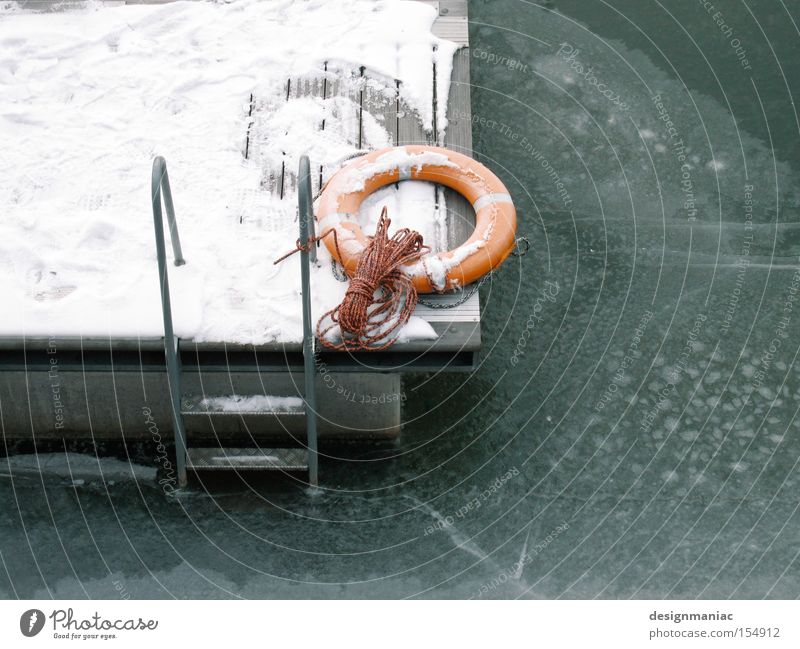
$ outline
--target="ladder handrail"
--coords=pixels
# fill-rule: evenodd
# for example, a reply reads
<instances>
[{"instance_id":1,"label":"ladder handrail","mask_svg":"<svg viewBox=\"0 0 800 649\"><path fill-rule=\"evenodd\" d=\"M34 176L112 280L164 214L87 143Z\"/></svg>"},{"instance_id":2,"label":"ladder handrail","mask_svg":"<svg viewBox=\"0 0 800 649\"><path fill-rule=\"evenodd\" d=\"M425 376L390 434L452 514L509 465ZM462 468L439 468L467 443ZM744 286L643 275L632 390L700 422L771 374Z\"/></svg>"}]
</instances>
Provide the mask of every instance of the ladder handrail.
<instances>
[{"instance_id":1,"label":"ladder handrail","mask_svg":"<svg viewBox=\"0 0 800 649\"><path fill-rule=\"evenodd\" d=\"M168 384L172 409L172 419L175 436L177 474L180 488L185 486L187 481L186 470L186 434L180 407L180 376L181 370L178 339L174 335L168 275L162 209L162 194L166 209L175 265L180 266L185 264L181 249L166 162L163 157L157 156L153 162L151 182L151 192L162 309L164 328L164 342L167 370Z\"/></svg>"},{"instance_id":2,"label":"ladder handrail","mask_svg":"<svg viewBox=\"0 0 800 649\"><path fill-rule=\"evenodd\" d=\"M315 341L311 321L310 278L310 259L316 261L315 241L309 242L309 237L314 235L313 197L311 184L310 165L308 156L303 155L300 159L298 176L299 228L300 242L304 243L301 248L301 277L303 328L304 386L306 409L306 423L309 475L309 484L315 487L318 485L318 466L317 415L314 348Z\"/></svg>"}]
</instances>

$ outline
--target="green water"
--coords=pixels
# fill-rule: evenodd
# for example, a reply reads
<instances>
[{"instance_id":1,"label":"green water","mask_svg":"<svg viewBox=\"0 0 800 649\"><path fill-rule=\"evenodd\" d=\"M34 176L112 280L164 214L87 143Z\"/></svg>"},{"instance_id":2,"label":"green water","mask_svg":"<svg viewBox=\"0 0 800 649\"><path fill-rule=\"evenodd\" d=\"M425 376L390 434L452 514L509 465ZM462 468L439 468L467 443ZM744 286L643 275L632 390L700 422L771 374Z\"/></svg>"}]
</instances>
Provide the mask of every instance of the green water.
<instances>
[{"instance_id":1,"label":"green water","mask_svg":"<svg viewBox=\"0 0 800 649\"><path fill-rule=\"evenodd\" d=\"M485 311L481 367L472 375L408 377L402 443L388 452L363 450L355 462L323 462L327 491L313 498L291 487L279 493L218 486L209 493L165 500L159 490L125 484L106 487L0 481L4 501L20 505L0 511L0 594L10 597L454 597L458 598L797 597L800 593L800 438L797 415L800 374L795 362L800 345L800 202L798 190L800 123L792 98L800 88L798 2L717 2L711 14L698 2L564 0L547 3L491 0L470 2L474 154L502 176L519 207L521 232L532 242L528 256L510 261L482 292Z\"/></svg>"}]
</instances>

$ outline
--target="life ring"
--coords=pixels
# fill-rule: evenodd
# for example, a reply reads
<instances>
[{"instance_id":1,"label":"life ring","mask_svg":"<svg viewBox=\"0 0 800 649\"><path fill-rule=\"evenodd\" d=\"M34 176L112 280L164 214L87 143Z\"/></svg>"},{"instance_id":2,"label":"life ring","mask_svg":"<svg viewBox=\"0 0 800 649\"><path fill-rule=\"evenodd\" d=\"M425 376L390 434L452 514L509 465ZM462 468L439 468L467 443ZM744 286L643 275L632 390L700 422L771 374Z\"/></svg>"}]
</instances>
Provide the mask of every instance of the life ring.
<instances>
[{"instance_id":1,"label":"life ring","mask_svg":"<svg viewBox=\"0 0 800 649\"><path fill-rule=\"evenodd\" d=\"M458 289L477 280L500 265L515 248L516 212L507 189L494 173L468 156L441 147L409 145L376 150L347 164L332 176L322 191L316 214L320 237L333 229L336 237L324 236L325 243L331 253L351 277L355 274L359 259L369 241L356 221L360 206L366 197L381 187L403 180L421 180L445 185L460 193L471 203L476 213L476 229L465 243L450 251L424 254L416 263L403 269L411 278L418 293L431 293Z\"/></svg>"}]
</instances>

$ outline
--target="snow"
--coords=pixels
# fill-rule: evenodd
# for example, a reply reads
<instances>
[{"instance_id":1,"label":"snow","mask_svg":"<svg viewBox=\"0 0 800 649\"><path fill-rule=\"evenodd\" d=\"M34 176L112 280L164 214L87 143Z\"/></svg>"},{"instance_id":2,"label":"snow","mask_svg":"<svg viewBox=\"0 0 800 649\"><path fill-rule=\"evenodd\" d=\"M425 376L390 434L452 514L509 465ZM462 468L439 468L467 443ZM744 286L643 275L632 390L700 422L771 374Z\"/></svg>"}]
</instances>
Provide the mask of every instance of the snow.
<instances>
[{"instance_id":1,"label":"snow","mask_svg":"<svg viewBox=\"0 0 800 649\"><path fill-rule=\"evenodd\" d=\"M223 454L211 456L210 461L218 463L225 463L233 461L236 465L240 465L249 463L254 464L258 464L268 460L277 464L281 462L280 458L275 455L271 455L264 453L265 449L261 449L262 452L256 455L251 456L241 455L230 455L223 453Z\"/></svg>"},{"instance_id":2,"label":"snow","mask_svg":"<svg viewBox=\"0 0 800 649\"><path fill-rule=\"evenodd\" d=\"M347 193L355 192L363 190L367 180L379 174L398 170L402 179L410 176L412 170L417 170L425 166L440 166L456 168L456 164L450 161L447 155L430 151L412 153L403 147L397 147L377 157L375 161L363 164L353 169L350 175L350 184L343 189Z\"/></svg>"},{"instance_id":3,"label":"snow","mask_svg":"<svg viewBox=\"0 0 800 649\"><path fill-rule=\"evenodd\" d=\"M223 397L208 397L201 400L201 406L208 410L231 412L264 412L287 413L302 410L304 401L298 397L292 397L265 395L251 395L247 396L237 395Z\"/></svg>"},{"instance_id":4,"label":"snow","mask_svg":"<svg viewBox=\"0 0 800 649\"><path fill-rule=\"evenodd\" d=\"M329 69L357 70L363 65L373 83L400 81L401 96L429 128L432 121L432 59L438 58L438 84L448 83L454 45L429 33L437 12L418 2L239 0L226 4L179 2L162 5L99 6L59 13L0 12L0 141L0 272L6 280L0 286L0 336L92 336L159 337L163 335L150 204L150 165L157 154L167 159L186 266L169 266L175 330L182 339L252 343L301 340L299 255L273 267L273 260L294 247L297 233L295 198L280 201L261 187L264 165L285 154L286 168L294 169L302 153L328 170L357 149L342 129L318 130L318 123L345 124L355 105L345 98L284 100L281 94L287 76L317 75L326 61ZM340 302L347 287L331 275L328 252L320 245L320 265L312 274L314 313L317 317ZM243 158L251 92L265 101L259 156ZM389 139L381 123L366 113L365 139L369 148L385 147ZM402 188L394 203L417 202L421 190ZM438 124L444 125L445 102L439 101ZM391 213L397 226L407 217Z\"/></svg>"},{"instance_id":5,"label":"snow","mask_svg":"<svg viewBox=\"0 0 800 649\"><path fill-rule=\"evenodd\" d=\"M437 335L431 324L422 318L416 316L412 316L401 330L398 336L398 342L407 342L412 340L429 339L436 339Z\"/></svg>"},{"instance_id":6,"label":"snow","mask_svg":"<svg viewBox=\"0 0 800 649\"><path fill-rule=\"evenodd\" d=\"M439 255L432 251L421 258L407 269L408 273L413 275L424 273L429 277L434 288L439 291L444 291L447 285L447 273L463 261L483 248L489 240L494 226L493 221L482 237L468 244L463 244L454 250L450 255L444 256Z\"/></svg>"},{"instance_id":7,"label":"snow","mask_svg":"<svg viewBox=\"0 0 800 649\"><path fill-rule=\"evenodd\" d=\"M435 184L418 181L403 181L380 189L367 197L362 204L357 219L360 227L366 232L375 232L383 207L387 208L391 222L389 230L390 236L400 228L410 228L422 234L424 242L435 252L447 250L446 207L444 192L440 193L438 206L435 199Z\"/></svg>"}]
</instances>

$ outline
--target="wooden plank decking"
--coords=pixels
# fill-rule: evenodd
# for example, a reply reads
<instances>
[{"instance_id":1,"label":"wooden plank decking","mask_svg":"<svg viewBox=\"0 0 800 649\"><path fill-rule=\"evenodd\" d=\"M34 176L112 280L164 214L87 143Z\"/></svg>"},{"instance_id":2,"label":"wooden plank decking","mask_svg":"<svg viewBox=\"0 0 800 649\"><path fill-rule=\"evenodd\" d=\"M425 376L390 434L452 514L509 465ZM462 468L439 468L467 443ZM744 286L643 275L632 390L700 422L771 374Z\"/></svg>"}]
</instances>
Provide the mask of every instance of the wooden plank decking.
<instances>
[{"instance_id":1,"label":"wooden plank decking","mask_svg":"<svg viewBox=\"0 0 800 649\"><path fill-rule=\"evenodd\" d=\"M325 65L316 75L286 79L284 100L289 101L309 97L328 99L339 96L348 98L354 109L352 116L340 115L335 124L320 124L320 130L339 128L349 144L358 149L364 147L367 139L364 129L363 111L372 114L382 123L394 145L411 144L438 144L470 155L472 151L471 123L468 117L470 105L468 52L461 49L454 56L447 108L448 125L440 132L435 123L433 131L426 131L417 115L404 104L398 81L373 77L367 66L356 69L332 69ZM419 305L415 314L430 322L439 337L436 342L426 344L442 350L477 350L480 346L480 309L479 296L476 292L459 305L461 294L424 296L426 303L447 308ZM450 189L437 188L437 204L445 203L446 211L446 239L448 248L452 249L467 239L474 228L474 210L465 199ZM467 0L422 0L440 13L432 29L437 36L451 40L464 48L468 48ZM264 168L264 187L290 201L296 201L296 180L293 163L286 161ZM312 159L313 185L315 193L328 177L327 171ZM252 154L258 150L258 116L255 116L249 140ZM420 349L418 343L397 343L392 349L396 351ZM431 73L436 78L435 62ZM256 106L265 100L256 98Z\"/></svg>"},{"instance_id":2,"label":"wooden plank decking","mask_svg":"<svg viewBox=\"0 0 800 649\"><path fill-rule=\"evenodd\" d=\"M467 0L418 0L434 7L439 14L432 28L435 35L454 42L462 47L454 57L447 107L448 125L441 130L435 122L433 131L425 131L417 115L404 104L399 81L392 79L378 78L371 75L366 63L357 69L328 69L327 63L314 75L288 79L269 96L252 96L250 104L251 120L247 133L242 134L242 152L248 159L258 159L265 143L259 140L259 128L277 102L288 102L307 97L331 98L339 96L351 100L341 104L352 108L352 114L338 115L335 124L319 124L320 133L332 128L345 129L345 140L355 148L362 148L366 142L363 119L365 111L376 117L389 134L392 144L437 144L470 155L472 151L471 123L469 119L470 103ZM480 298L476 291L466 301L451 308L436 308L420 305L414 314L427 320L438 334L438 340L398 343L390 349L394 352L476 352L480 347ZM437 188L437 202L446 206L446 237L442 237L451 249L466 240L474 229L474 211L468 202L450 189ZM296 202L296 162L270 155L271 164L264 165L261 188L288 201ZM97 341L97 348L121 347L157 348L161 340L121 339ZM30 6L41 10L65 10L76 3L69 0L29 0ZM427 303L445 306L460 301L461 294L423 296ZM229 350L250 346L183 341L199 351L216 349L220 344ZM312 159L314 191L318 190L326 178L326 170ZM294 350L298 345L277 341L271 344L255 346L260 351ZM149 4L164 3L172 0L106 0L106 4ZM259 224L268 228L282 225L269 222L286 215L258 215ZM82 348L93 348L94 340L81 339ZM0 347L14 346L14 341L0 339ZM435 80L437 70L434 62L432 73ZM35 344L35 339L28 339L28 344Z\"/></svg>"}]
</instances>

